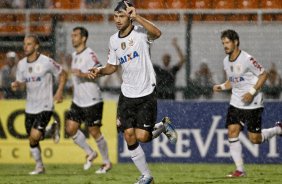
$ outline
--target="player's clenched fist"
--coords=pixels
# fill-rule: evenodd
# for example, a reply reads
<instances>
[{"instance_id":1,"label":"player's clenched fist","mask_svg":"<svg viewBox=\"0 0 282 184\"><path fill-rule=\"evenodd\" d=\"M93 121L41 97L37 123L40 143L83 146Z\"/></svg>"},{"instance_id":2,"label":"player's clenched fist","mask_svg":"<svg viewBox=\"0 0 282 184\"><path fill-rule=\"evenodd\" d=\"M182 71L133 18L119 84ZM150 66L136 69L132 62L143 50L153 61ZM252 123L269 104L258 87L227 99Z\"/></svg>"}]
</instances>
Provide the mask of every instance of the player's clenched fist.
<instances>
[{"instance_id":1,"label":"player's clenched fist","mask_svg":"<svg viewBox=\"0 0 282 184\"><path fill-rule=\"evenodd\" d=\"M88 78L93 79L94 79L100 76L101 72L101 67L96 68L98 67L94 67L90 69L89 68Z\"/></svg>"},{"instance_id":2,"label":"player's clenched fist","mask_svg":"<svg viewBox=\"0 0 282 184\"><path fill-rule=\"evenodd\" d=\"M19 81L15 81L11 83L11 88L13 91L17 91L21 86L23 84L19 82Z\"/></svg>"}]
</instances>

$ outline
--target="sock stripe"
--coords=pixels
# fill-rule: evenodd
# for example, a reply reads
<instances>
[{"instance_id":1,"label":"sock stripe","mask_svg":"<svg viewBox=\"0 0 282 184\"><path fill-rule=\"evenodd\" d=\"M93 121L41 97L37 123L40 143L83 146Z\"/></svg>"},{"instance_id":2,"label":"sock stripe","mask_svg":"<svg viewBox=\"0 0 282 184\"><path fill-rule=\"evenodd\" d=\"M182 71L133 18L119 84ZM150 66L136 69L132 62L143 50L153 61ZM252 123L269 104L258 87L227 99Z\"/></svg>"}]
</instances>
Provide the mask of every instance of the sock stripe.
<instances>
[{"instance_id":1,"label":"sock stripe","mask_svg":"<svg viewBox=\"0 0 282 184\"><path fill-rule=\"evenodd\" d=\"M128 149L131 150L135 150L139 145L139 143L137 142L132 145L128 145Z\"/></svg>"},{"instance_id":2,"label":"sock stripe","mask_svg":"<svg viewBox=\"0 0 282 184\"><path fill-rule=\"evenodd\" d=\"M229 143L234 143L239 141L239 140L238 136L237 138L230 138L228 139Z\"/></svg>"}]
</instances>

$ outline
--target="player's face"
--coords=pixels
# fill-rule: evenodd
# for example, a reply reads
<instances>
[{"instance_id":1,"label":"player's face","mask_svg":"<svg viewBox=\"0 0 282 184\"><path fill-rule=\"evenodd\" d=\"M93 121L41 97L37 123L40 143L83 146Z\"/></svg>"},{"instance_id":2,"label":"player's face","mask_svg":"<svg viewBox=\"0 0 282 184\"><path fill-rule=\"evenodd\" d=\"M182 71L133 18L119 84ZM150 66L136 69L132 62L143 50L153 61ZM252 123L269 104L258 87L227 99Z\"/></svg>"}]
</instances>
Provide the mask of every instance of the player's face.
<instances>
[{"instance_id":1,"label":"player's face","mask_svg":"<svg viewBox=\"0 0 282 184\"><path fill-rule=\"evenodd\" d=\"M80 45L84 43L84 40L80 33L80 30L77 30L73 31L71 35L72 43L73 47L76 48L80 46Z\"/></svg>"},{"instance_id":2,"label":"player's face","mask_svg":"<svg viewBox=\"0 0 282 184\"><path fill-rule=\"evenodd\" d=\"M37 50L39 47L39 46L32 37L25 37L24 42L24 53L26 57L27 55L27 57L37 52Z\"/></svg>"},{"instance_id":3,"label":"player's face","mask_svg":"<svg viewBox=\"0 0 282 184\"><path fill-rule=\"evenodd\" d=\"M236 47L237 43L236 42L229 39L225 37L223 38L222 39L222 43L226 54L230 54L229 55L233 53L233 51L236 49L237 45Z\"/></svg>"},{"instance_id":4,"label":"player's face","mask_svg":"<svg viewBox=\"0 0 282 184\"><path fill-rule=\"evenodd\" d=\"M125 12L120 11L116 11L114 14L114 19L116 26L118 30L124 30L129 26L131 22L129 18L126 14Z\"/></svg>"}]
</instances>

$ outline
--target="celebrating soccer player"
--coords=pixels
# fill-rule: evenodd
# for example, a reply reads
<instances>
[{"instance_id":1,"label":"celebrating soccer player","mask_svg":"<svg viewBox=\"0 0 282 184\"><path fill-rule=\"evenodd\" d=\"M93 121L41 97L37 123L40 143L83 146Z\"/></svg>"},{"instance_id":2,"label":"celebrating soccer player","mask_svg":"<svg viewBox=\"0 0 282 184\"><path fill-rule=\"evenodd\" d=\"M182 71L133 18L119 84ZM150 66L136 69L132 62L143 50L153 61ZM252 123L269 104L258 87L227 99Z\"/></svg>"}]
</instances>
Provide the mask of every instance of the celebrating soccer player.
<instances>
[{"instance_id":1,"label":"celebrating soccer player","mask_svg":"<svg viewBox=\"0 0 282 184\"><path fill-rule=\"evenodd\" d=\"M132 159L135 165L142 174L137 183L148 184L153 182L153 178L147 164L144 152L139 142L147 142L158 136L164 132L171 142L175 143L177 140L177 134L172 125L168 117L163 118L162 122L156 124L157 108L157 102L155 90L156 84L156 80L154 71L150 56L149 47L151 42L161 36L161 31L153 24L136 13L136 9L128 1L120 1L115 9L114 18L118 32L111 36L109 44L109 53L107 65L103 67L96 67L91 69L90 77L95 78L101 75L109 75L117 71L119 64L122 69L122 80L121 91L118 104L118 120L125 139ZM139 24L138 26L132 24L135 22Z\"/></svg>"},{"instance_id":2,"label":"celebrating soccer player","mask_svg":"<svg viewBox=\"0 0 282 184\"><path fill-rule=\"evenodd\" d=\"M63 91L67 76L66 73L59 64L52 59L38 52L39 47L40 45L38 37L35 35L29 35L24 38L24 52L26 57L19 61L17 68L16 81L12 82L11 87L13 90L17 90L21 88L26 87L27 95L27 100L25 112L25 126L28 136L29 136L30 150L34 160L36 161L36 165L35 170L28 174L34 175L39 174L43 174L45 171L41 156L41 151L39 142L43 138L45 133L45 129L53 113L54 106L53 105L53 83L52 76L58 77L59 83L58 88L54 97L54 100L59 103L63 101Z\"/></svg>"},{"instance_id":3,"label":"celebrating soccer player","mask_svg":"<svg viewBox=\"0 0 282 184\"><path fill-rule=\"evenodd\" d=\"M230 145L230 152L237 169L234 172L227 175L229 177L240 177L245 176L245 171L243 165L242 150L242 146L239 139L239 134L246 124L248 131L248 137L253 144L260 144L267 141L274 136L282 134L282 123L278 121L275 127L267 129L262 129L261 123L263 108L263 99L262 94L260 91L267 79L267 73L261 64L253 57L246 52L239 49L239 35L233 30L226 30L221 33L221 38L223 46L227 55L223 62L225 71L227 75L227 80L225 83L218 85L214 85L213 90L216 92L232 89L230 104L227 115L226 126L228 129L228 138Z\"/></svg>"}]
</instances>

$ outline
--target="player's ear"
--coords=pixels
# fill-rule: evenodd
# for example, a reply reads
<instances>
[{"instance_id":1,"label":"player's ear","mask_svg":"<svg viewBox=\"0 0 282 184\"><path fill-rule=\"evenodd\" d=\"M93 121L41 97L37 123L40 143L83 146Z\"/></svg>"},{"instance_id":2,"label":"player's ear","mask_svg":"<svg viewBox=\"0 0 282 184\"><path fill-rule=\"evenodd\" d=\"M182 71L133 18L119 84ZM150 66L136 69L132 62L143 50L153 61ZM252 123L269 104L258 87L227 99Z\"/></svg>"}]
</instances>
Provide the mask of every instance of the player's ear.
<instances>
[{"instance_id":1,"label":"player's ear","mask_svg":"<svg viewBox=\"0 0 282 184\"><path fill-rule=\"evenodd\" d=\"M235 45L238 46L240 45L238 43L240 42L238 40L234 40Z\"/></svg>"},{"instance_id":2,"label":"player's ear","mask_svg":"<svg viewBox=\"0 0 282 184\"><path fill-rule=\"evenodd\" d=\"M39 48L39 44L36 44L35 49L38 50Z\"/></svg>"},{"instance_id":3,"label":"player's ear","mask_svg":"<svg viewBox=\"0 0 282 184\"><path fill-rule=\"evenodd\" d=\"M87 39L84 35L82 38L83 42L86 42L86 38Z\"/></svg>"}]
</instances>

